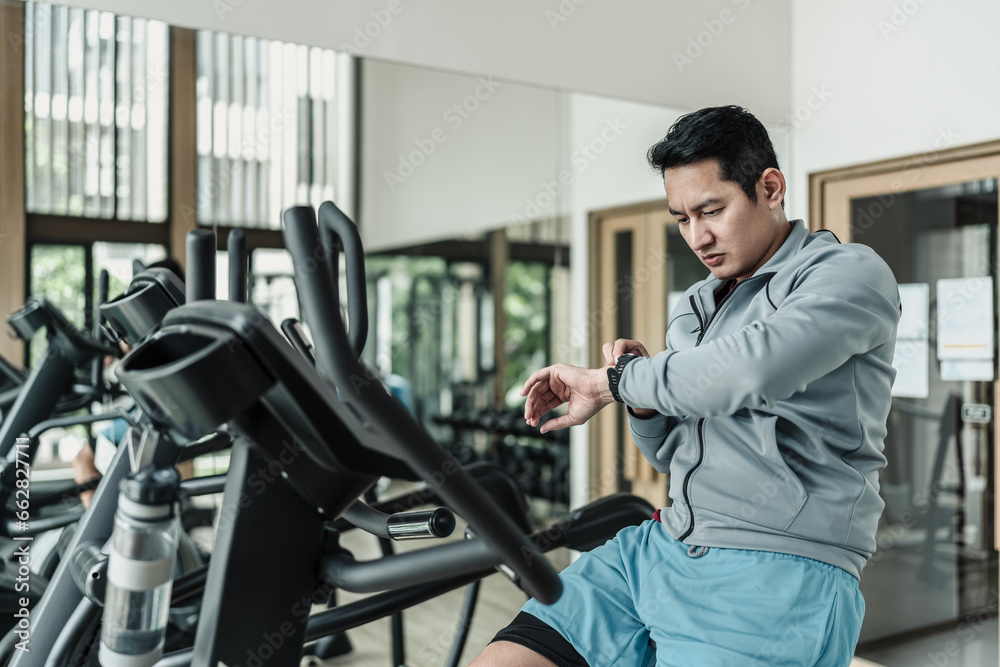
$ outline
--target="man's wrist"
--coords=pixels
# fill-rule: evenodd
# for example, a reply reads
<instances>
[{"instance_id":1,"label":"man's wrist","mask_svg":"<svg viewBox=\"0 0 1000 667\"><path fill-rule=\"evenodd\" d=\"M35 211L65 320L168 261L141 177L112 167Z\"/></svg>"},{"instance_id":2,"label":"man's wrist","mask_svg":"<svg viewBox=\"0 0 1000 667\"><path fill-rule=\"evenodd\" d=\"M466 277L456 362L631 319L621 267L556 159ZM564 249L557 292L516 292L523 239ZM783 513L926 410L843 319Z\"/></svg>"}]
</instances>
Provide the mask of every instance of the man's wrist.
<instances>
[{"instance_id":1,"label":"man's wrist","mask_svg":"<svg viewBox=\"0 0 1000 667\"><path fill-rule=\"evenodd\" d=\"M592 374L593 382L593 391L603 405L607 405L615 402L613 395L610 390L607 374L605 369L595 369Z\"/></svg>"},{"instance_id":2,"label":"man's wrist","mask_svg":"<svg viewBox=\"0 0 1000 667\"><path fill-rule=\"evenodd\" d=\"M614 366L607 368L608 386L613 399L618 402L624 403L624 399L620 396L620 383L622 375L626 366L639 356L633 353L627 353L618 357Z\"/></svg>"}]
</instances>

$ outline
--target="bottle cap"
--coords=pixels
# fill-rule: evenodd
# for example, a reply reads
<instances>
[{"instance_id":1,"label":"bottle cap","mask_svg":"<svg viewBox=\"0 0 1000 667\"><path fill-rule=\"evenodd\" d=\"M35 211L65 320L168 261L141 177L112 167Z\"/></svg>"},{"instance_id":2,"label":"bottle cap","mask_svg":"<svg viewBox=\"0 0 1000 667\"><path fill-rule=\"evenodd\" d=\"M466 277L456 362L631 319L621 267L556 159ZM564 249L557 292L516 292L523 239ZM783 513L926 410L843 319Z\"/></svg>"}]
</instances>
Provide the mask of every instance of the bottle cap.
<instances>
[{"instance_id":1,"label":"bottle cap","mask_svg":"<svg viewBox=\"0 0 1000 667\"><path fill-rule=\"evenodd\" d=\"M172 467L155 468L151 466L147 466L137 472L131 474L122 480L120 488L122 494L131 501L144 505L161 505L174 503L179 494L180 476L178 471Z\"/></svg>"}]
</instances>

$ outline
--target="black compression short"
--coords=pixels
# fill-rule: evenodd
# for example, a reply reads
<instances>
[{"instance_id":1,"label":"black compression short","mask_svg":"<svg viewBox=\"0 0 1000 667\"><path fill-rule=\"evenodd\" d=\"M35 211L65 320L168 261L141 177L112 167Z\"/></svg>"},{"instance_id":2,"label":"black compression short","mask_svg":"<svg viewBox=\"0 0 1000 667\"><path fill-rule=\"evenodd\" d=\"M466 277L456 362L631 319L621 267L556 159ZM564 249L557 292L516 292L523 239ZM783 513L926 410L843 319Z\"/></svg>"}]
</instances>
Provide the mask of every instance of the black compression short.
<instances>
[{"instance_id":1,"label":"black compression short","mask_svg":"<svg viewBox=\"0 0 1000 667\"><path fill-rule=\"evenodd\" d=\"M550 626L532 615L522 611L508 626L500 630L492 641L505 641L521 645L539 654L555 663L559 667L588 667L588 663L584 660L576 650L562 635Z\"/></svg>"}]
</instances>

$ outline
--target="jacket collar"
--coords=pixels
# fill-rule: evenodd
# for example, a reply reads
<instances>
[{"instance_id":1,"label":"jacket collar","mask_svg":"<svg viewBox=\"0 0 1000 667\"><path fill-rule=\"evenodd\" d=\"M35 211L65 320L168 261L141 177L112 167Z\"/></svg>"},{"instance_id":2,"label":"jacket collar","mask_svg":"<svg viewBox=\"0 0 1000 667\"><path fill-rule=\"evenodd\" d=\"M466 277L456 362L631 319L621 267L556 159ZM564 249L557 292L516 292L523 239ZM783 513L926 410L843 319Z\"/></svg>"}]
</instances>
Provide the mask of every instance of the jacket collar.
<instances>
[{"instance_id":1,"label":"jacket collar","mask_svg":"<svg viewBox=\"0 0 1000 667\"><path fill-rule=\"evenodd\" d=\"M810 234L803 220L797 219L789 222L791 230L790 234L775 253L754 275L778 271L786 262L797 254L810 240Z\"/></svg>"},{"instance_id":2,"label":"jacket collar","mask_svg":"<svg viewBox=\"0 0 1000 667\"><path fill-rule=\"evenodd\" d=\"M791 230L787 238L771 258L755 272L754 276L776 272L786 263L815 238L811 236L803 220L797 219L789 222ZM703 312L710 313L715 310L715 292L724 282L710 275L697 291ZM831 241L837 242L836 237L830 234Z\"/></svg>"}]
</instances>

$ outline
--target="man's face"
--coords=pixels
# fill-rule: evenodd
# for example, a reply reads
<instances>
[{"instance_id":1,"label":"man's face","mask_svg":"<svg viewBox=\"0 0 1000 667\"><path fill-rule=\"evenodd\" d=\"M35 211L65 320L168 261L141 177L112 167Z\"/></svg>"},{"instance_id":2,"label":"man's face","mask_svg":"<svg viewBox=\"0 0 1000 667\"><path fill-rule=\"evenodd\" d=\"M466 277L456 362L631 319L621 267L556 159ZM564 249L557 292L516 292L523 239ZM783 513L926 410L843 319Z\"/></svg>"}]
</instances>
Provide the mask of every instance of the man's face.
<instances>
[{"instance_id":1,"label":"man's face","mask_svg":"<svg viewBox=\"0 0 1000 667\"><path fill-rule=\"evenodd\" d=\"M712 158L684 166L667 169L664 173L665 189L671 214L677 219L680 234L717 280L747 279L770 258L787 236L788 227L783 215L776 215L763 183L759 181L757 185L758 202L751 202L741 188L734 182L720 180L718 162Z\"/></svg>"}]
</instances>

